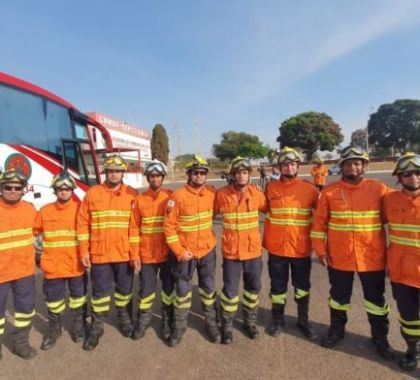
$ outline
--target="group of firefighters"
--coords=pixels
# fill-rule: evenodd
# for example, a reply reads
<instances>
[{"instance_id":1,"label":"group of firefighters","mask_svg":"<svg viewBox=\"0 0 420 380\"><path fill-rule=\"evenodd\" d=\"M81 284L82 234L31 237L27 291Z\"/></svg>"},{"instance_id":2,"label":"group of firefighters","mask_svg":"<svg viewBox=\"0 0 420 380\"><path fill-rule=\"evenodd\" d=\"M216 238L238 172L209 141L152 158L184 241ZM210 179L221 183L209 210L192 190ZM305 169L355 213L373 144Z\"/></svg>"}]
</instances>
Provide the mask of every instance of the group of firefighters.
<instances>
[{"instance_id":1,"label":"group of firefighters","mask_svg":"<svg viewBox=\"0 0 420 380\"><path fill-rule=\"evenodd\" d=\"M419 352L417 346L420 339L420 155L408 152L397 161L393 174L402 186L402 191L393 191L380 181L363 177L369 158L363 149L351 145L342 151L339 161L342 178L319 191L313 184L298 177L300 154L287 146L278 155L279 180L268 182L265 192L250 183L251 164L249 159L237 157L230 164L232 183L217 191L206 183L209 167L205 159L197 156L186 164L187 184L174 192L163 187L167 169L161 161L153 160L144 168L149 188L141 194L122 182L127 163L118 155L109 156L104 163L106 181L88 190L81 204L73 200L75 181L67 172L53 177L52 187L57 199L37 212L31 204L21 199L28 179L16 170L5 171L0 178L0 356L6 321L6 301L9 288L14 294L13 352L26 360L37 354L29 342L29 333L35 312L35 268L33 236L42 236L41 269L44 275L43 289L48 311L48 326L41 345L43 351L52 348L62 333L62 316L67 303L74 317L70 333L73 342L83 342L83 349L89 351L95 348L104 332L104 322L110 309L113 294L121 335L136 340L142 338L150 323L159 277L161 284L161 336L171 348L179 344L187 327L187 317L192 304L192 277L197 270L198 289L209 339L215 343L231 344L233 340L233 321L240 305L239 286L243 279L242 310L245 331L251 340L258 338L257 313L263 265L262 248L268 250L268 268L271 284L272 321L268 329L270 336L279 336L283 328L290 270L298 313L297 326L306 338L313 341L319 337L308 321L310 292L311 252L315 251L321 264L327 267L330 285L330 326L320 345L331 349L344 337L355 271L361 280L365 307L371 328L372 341L379 355L386 360L394 360L395 354L387 340L389 307L384 297L386 266L389 272L393 293L400 315L401 333L409 348L398 364L405 370L416 370ZM215 279L216 259L216 239L212 221L219 214L222 226L223 286L220 296L220 314L218 308ZM134 273L139 273L139 290L136 314L132 315ZM91 297L87 295L87 269L90 269ZM260 213L265 213L264 232L260 233ZM388 224L388 249L384 228ZM319 176L324 177L328 174L321 168ZM71 296L66 300L66 284Z\"/></svg>"}]
</instances>

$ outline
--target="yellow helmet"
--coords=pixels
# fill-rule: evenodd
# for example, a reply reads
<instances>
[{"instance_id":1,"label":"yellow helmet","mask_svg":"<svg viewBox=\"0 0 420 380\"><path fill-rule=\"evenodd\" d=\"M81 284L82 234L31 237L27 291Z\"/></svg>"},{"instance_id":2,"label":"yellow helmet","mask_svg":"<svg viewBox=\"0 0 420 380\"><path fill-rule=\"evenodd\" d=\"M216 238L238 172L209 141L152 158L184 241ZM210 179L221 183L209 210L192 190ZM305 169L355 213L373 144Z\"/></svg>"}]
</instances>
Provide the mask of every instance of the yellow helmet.
<instances>
[{"instance_id":1,"label":"yellow helmet","mask_svg":"<svg viewBox=\"0 0 420 380\"><path fill-rule=\"evenodd\" d=\"M51 187L55 189L58 188L65 188L63 187L74 189L76 188L76 183L73 177L71 177L67 172L63 172L54 176L51 183Z\"/></svg>"},{"instance_id":2,"label":"yellow helmet","mask_svg":"<svg viewBox=\"0 0 420 380\"><path fill-rule=\"evenodd\" d=\"M314 163L320 163L320 164L324 163L324 161L321 157L317 157L314 159Z\"/></svg>"},{"instance_id":3,"label":"yellow helmet","mask_svg":"<svg viewBox=\"0 0 420 380\"><path fill-rule=\"evenodd\" d=\"M2 184L10 182L17 182L21 184L22 186L26 186L28 182L28 179L26 175L17 170L13 169L9 170L7 170L3 172L0 176L0 184Z\"/></svg>"},{"instance_id":4,"label":"yellow helmet","mask_svg":"<svg viewBox=\"0 0 420 380\"><path fill-rule=\"evenodd\" d=\"M338 161L338 165L342 165L346 160L353 159L360 159L366 162L367 163L369 163L369 156L368 154L362 147L349 145L342 150L340 160Z\"/></svg>"},{"instance_id":5,"label":"yellow helmet","mask_svg":"<svg viewBox=\"0 0 420 380\"><path fill-rule=\"evenodd\" d=\"M397 175L400 173L417 170L420 170L420 155L417 154L413 152L407 152L403 155L396 161L392 175Z\"/></svg>"},{"instance_id":6,"label":"yellow helmet","mask_svg":"<svg viewBox=\"0 0 420 380\"><path fill-rule=\"evenodd\" d=\"M247 158L245 158L238 156L234 159L233 159L230 165L229 172L231 174L237 170L244 169L248 170L250 173L252 170L252 168L250 160Z\"/></svg>"},{"instance_id":7,"label":"yellow helmet","mask_svg":"<svg viewBox=\"0 0 420 380\"><path fill-rule=\"evenodd\" d=\"M191 170L196 169L205 169L208 173L209 169L209 166L206 160L203 158L197 155L195 155L193 159L188 161L185 166L185 169L187 173Z\"/></svg>"},{"instance_id":8,"label":"yellow helmet","mask_svg":"<svg viewBox=\"0 0 420 380\"><path fill-rule=\"evenodd\" d=\"M127 164L125 160L119 155L118 154L114 154L110 156L105 159L104 164L104 169L107 170L127 171Z\"/></svg>"},{"instance_id":9,"label":"yellow helmet","mask_svg":"<svg viewBox=\"0 0 420 380\"><path fill-rule=\"evenodd\" d=\"M281 164L287 160L296 162L300 163L301 161L301 157L299 153L294 149L286 146L279 152L278 161L279 166Z\"/></svg>"}]
</instances>

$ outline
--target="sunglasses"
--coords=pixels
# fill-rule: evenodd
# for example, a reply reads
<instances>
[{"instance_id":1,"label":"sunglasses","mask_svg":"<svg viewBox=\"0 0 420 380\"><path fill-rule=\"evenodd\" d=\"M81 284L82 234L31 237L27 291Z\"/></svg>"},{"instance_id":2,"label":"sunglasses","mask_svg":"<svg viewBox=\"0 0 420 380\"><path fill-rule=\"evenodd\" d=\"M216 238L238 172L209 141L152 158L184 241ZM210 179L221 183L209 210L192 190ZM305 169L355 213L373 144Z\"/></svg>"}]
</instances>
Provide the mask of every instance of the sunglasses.
<instances>
[{"instance_id":1,"label":"sunglasses","mask_svg":"<svg viewBox=\"0 0 420 380\"><path fill-rule=\"evenodd\" d=\"M73 190L73 188L69 187L60 187L56 188L56 191L61 192L69 192Z\"/></svg>"},{"instance_id":2,"label":"sunglasses","mask_svg":"<svg viewBox=\"0 0 420 380\"><path fill-rule=\"evenodd\" d=\"M207 175L207 171L192 171L191 174L195 176L205 176Z\"/></svg>"},{"instance_id":3,"label":"sunglasses","mask_svg":"<svg viewBox=\"0 0 420 380\"><path fill-rule=\"evenodd\" d=\"M412 171L401 173L401 176L405 178L408 178L412 176L413 175L417 176L418 178L420 175L420 170L418 171Z\"/></svg>"},{"instance_id":4,"label":"sunglasses","mask_svg":"<svg viewBox=\"0 0 420 380\"><path fill-rule=\"evenodd\" d=\"M13 186L5 185L3 188L4 191L22 191L23 189L23 187L21 186Z\"/></svg>"}]
</instances>

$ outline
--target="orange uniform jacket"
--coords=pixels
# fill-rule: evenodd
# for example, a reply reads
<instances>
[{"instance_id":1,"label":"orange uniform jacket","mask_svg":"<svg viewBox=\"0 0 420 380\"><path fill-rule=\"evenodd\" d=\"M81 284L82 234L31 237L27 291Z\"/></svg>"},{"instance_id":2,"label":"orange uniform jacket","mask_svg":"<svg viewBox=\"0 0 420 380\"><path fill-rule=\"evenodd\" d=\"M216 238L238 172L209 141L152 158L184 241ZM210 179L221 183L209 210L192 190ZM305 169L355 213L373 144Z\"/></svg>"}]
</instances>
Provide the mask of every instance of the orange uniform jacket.
<instances>
[{"instance_id":1,"label":"orange uniform jacket","mask_svg":"<svg viewBox=\"0 0 420 380\"><path fill-rule=\"evenodd\" d=\"M259 228L259 211L266 212L266 201L264 193L260 191L253 185L249 185L244 193L237 192L232 184L224 187L216 193L215 214L222 214L223 233L222 236L222 254L226 259L245 260L252 259L261 256L262 252L261 238Z\"/></svg>"},{"instance_id":2,"label":"orange uniform jacket","mask_svg":"<svg viewBox=\"0 0 420 380\"><path fill-rule=\"evenodd\" d=\"M46 279L65 278L81 276L85 271L78 255L77 243L76 220L79 205L76 201L71 200L64 204L58 202L52 203L42 207L35 220L34 231L35 235L43 234L43 239L42 243L43 251L41 258L41 268Z\"/></svg>"},{"instance_id":3,"label":"orange uniform jacket","mask_svg":"<svg viewBox=\"0 0 420 380\"><path fill-rule=\"evenodd\" d=\"M25 201L21 201L13 205L9 205L0 198L0 283L8 282L35 274L35 253L33 237L33 226L36 215L36 211L33 205Z\"/></svg>"},{"instance_id":4,"label":"orange uniform jacket","mask_svg":"<svg viewBox=\"0 0 420 380\"><path fill-rule=\"evenodd\" d=\"M312 212L316 205L318 197L318 192L312 183L305 180L296 179L292 181L275 181L268 184L266 190L266 195L268 200L269 214L265 220L264 239L263 244L270 254L281 256L301 258L310 256L312 250L310 236L312 217Z\"/></svg>"},{"instance_id":5,"label":"orange uniform jacket","mask_svg":"<svg viewBox=\"0 0 420 380\"><path fill-rule=\"evenodd\" d=\"M93 187L88 191L82 203L78 214L77 223L77 230L79 245L79 252L81 257L90 255L91 262L95 264L105 263L122 262L129 261L129 223L133 201L137 193L132 187L122 184L118 191L114 191L105 184L101 184Z\"/></svg>"},{"instance_id":6,"label":"orange uniform jacket","mask_svg":"<svg viewBox=\"0 0 420 380\"><path fill-rule=\"evenodd\" d=\"M195 257L199 259L207 255L216 245L216 238L212 227L215 191L212 187L205 185L197 190L188 184L173 193L168 202L166 214L164 222L164 230L167 243L170 249L180 261L182 259L186 251L190 251Z\"/></svg>"},{"instance_id":7,"label":"orange uniform jacket","mask_svg":"<svg viewBox=\"0 0 420 380\"><path fill-rule=\"evenodd\" d=\"M385 218L389 224L389 236L390 244L388 248L388 263L389 273L391 281L404 284L413 287L420 288L420 195L414 198L407 195L400 191L396 191L387 195L384 200L384 210Z\"/></svg>"},{"instance_id":8,"label":"orange uniform jacket","mask_svg":"<svg viewBox=\"0 0 420 380\"><path fill-rule=\"evenodd\" d=\"M328 186L321 192L314 218L313 226L311 234L313 247L318 256L329 255L332 267L339 270L348 271L356 271L360 272L384 270L386 262L386 251L385 236L381 218L381 212L383 197L390 189L383 183L373 179L363 179L359 184L353 185L340 180Z\"/></svg>"},{"instance_id":9,"label":"orange uniform jacket","mask_svg":"<svg viewBox=\"0 0 420 380\"><path fill-rule=\"evenodd\" d=\"M131 214L129 235L130 245L130 260L140 259L144 263L161 263L167 261L169 248L166 243L163 226L164 217L169 197L173 191L166 189L162 189L157 193L150 188L142 194L136 197Z\"/></svg>"},{"instance_id":10,"label":"orange uniform jacket","mask_svg":"<svg viewBox=\"0 0 420 380\"><path fill-rule=\"evenodd\" d=\"M326 183L326 178L328 174L328 170L326 166L324 165L320 165L322 166L315 165L317 166L313 166L311 170L311 174L314 178L314 184L316 185L320 185L324 186Z\"/></svg>"}]
</instances>

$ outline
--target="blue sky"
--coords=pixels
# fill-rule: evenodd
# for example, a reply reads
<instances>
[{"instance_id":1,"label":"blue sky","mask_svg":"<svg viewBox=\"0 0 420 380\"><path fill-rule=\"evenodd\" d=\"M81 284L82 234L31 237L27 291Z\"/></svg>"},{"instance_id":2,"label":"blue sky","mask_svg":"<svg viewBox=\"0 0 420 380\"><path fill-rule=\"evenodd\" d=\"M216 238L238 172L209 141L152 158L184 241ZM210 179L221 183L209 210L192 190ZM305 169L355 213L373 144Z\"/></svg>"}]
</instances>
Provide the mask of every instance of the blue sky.
<instances>
[{"instance_id":1,"label":"blue sky","mask_svg":"<svg viewBox=\"0 0 420 380\"><path fill-rule=\"evenodd\" d=\"M46 1L0 0L0 70L27 80L53 91L75 105L81 110L102 112L150 130L157 122L164 125L171 140L174 135L174 125L179 122L181 134L181 153L195 152L194 129L198 125L200 154L210 156L212 144L219 142L221 133L231 129L259 135L261 141L275 147L280 123L296 113L313 110L328 113L342 128L348 143L352 130L365 127L371 109L399 98L420 98L420 0L347 1L216 0L85 1ZM176 153L177 148L175 143L171 149Z\"/></svg>"}]
</instances>

